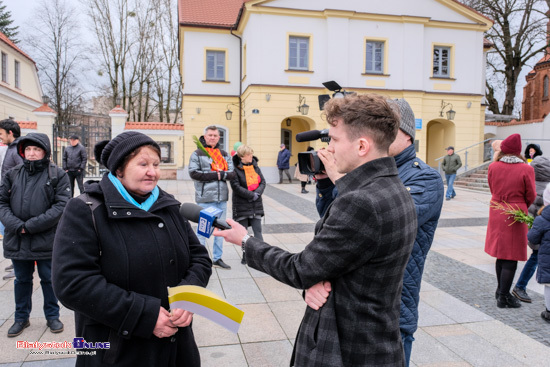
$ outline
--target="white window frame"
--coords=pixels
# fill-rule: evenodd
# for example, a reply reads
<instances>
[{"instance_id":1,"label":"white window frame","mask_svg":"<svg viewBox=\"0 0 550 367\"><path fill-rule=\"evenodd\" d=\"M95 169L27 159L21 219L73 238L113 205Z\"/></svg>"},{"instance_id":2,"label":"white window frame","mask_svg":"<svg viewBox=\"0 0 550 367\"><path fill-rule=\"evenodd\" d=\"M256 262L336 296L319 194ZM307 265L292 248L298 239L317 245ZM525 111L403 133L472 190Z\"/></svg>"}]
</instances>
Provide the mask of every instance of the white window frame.
<instances>
[{"instance_id":1,"label":"white window frame","mask_svg":"<svg viewBox=\"0 0 550 367\"><path fill-rule=\"evenodd\" d=\"M365 73L376 74L384 74L385 52L385 42L372 40L367 40L365 46L366 50L365 53ZM376 62L376 56L377 50L380 56L380 60ZM372 49L372 53L369 56L369 45ZM371 63L371 67L369 70L369 61ZM379 62L379 69L376 67ZM379 48L376 47L379 46Z\"/></svg>"},{"instance_id":2,"label":"white window frame","mask_svg":"<svg viewBox=\"0 0 550 367\"><path fill-rule=\"evenodd\" d=\"M308 71L309 69L310 37L305 36L301 36L289 35L288 52L288 70L303 70ZM305 44L306 46L305 50L300 47ZM293 48L293 42L296 45Z\"/></svg>"},{"instance_id":3,"label":"white window frame","mask_svg":"<svg viewBox=\"0 0 550 367\"><path fill-rule=\"evenodd\" d=\"M16 60L14 62L14 76L15 74L14 83L15 88L16 88L20 89L21 85L21 81L20 76L21 76L20 71L20 62Z\"/></svg>"},{"instance_id":4,"label":"white window frame","mask_svg":"<svg viewBox=\"0 0 550 367\"><path fill-rule=\"evenodd\" d=\"M206 50L206 81L226 81L226 50ZM211 68L213 69L213 75L208 75ZM221 73L219 70L220 66L222 68ZM211 61L211 56L213 58ZM212 63L212 65L209 64Z\"/></svg>"},{"instance_id":5,"label":"white window frame","mask_svg":"<svg viewBox=\"0 0 550 367\"><path fill-rule=\"evenodd\" d=\"M452 48L448 46L444 46L434 45L433 50L433 56L432 54L433 64L432 66L433 70L433 77L438 78L451 78L452 58ZM446 67L447 69L447 73L442 72L444 60L443 54L445 50L447 53L447 63ZM438 55L436 55L436 51L438 51ZM437 72L435 71L437 67Z\"/></svg>"},{"instance_id":6,"label":"white window frame","mask_svg":"<svg viewBox=\"0 0 550 367\"><path fill-rule=\"evenodd\" d=\"M8 56L6 53L2 52L1 53L1 78L2 82L8 83Z\"/></svg>"}]
</instances>

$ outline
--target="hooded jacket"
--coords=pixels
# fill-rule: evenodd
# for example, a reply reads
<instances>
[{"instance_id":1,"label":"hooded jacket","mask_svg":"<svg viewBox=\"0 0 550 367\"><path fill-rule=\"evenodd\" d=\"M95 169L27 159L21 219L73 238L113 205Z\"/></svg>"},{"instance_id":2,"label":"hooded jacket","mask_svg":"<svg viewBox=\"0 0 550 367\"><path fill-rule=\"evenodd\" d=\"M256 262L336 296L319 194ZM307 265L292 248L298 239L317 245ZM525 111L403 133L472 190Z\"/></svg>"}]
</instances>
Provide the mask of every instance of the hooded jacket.
<instances>
[{"instance_id":1,"label":"hooded jacket","mask_svg":"<svg viewBox=\"0 0 550 367\"><path fill-rule=\"evenodd\" d=\"M528 231L528 240L533 244L540 244L538 252L538 268L536 276L537 282L543 284L550 284L550 207L548 206L542 210L541 214L535 218L532 228Z\"/></svg>"},{"instance_id":2,"label":"hooded jacket","mask_svg":"<svg viewBox=\"0 0 550 367\"><path fill-rule=\"evenodd\" d=\"M189 175L194 180L195 192L195 201L198 203L221 202L228 201L228 196L229 192L227 182L234 178L233 162L230 158L229 154L225 151L220 149L221 154L227 162L228 166L228 170L220 173L220 180L218 180L218 173L211 170L211 164L212 160L201 150L197 149L190 155L189 170ZM202 135L200 140L204 147L210 147L206 143ZM213 149L219 149L219 144L217 144Z\"/></svg>"},{"instance_id":3,"label":"hooded jacket","mask_svg":"<svg viewBox=\"0 0 550 367\"><path fill-rule=\"evenodd\" d=\"M28 145L38 146L46 151L44 159L33 161L25 160L4 177L0 189L0 221L6 226L3 244L5 258L20 260L42 260L51 259L54 238L58 222L65 206L71 195L68 176L64 171L56 166L54 168L57 172L57 184L52 184L49 171L51 149L48 136L40 133L31 133L19 139L17 147L20 156L24 157L24 147ZM26 233L21 233L24 227Z\"/></svg>"},{"instance_id":4,"label":"hooded jacket","mask_svg":"<svg viewBox=\"0 0 550 367\"><path fill-rule=\"evenodd\" d=\"M533 167L535 174L535 181L536 191L537 195L534 202L529 207L529 212L533 217L537 217L539 209L544 205L543 198L543 193L548 183L550 183L550 160L542 156L538 156L532 161L531 166Z\"/></svg>"},{"instance_id":5,"label":"hooded jacket","mask_svg":"<svg viewBox=\"0 0 550 367\"><path fill-rule=\"evenodd\" d=\"M258 161L256 157L253 158L252 164L256 172L260 177L261 181L258 186L253 192L248 189L243 165L241 158L236 155L233 158L233 162L235 169L235 177L230 181L233 192L232 195L232 201L233 219L237 221L246 218L250 218L264 216L264 212L262 200L262 195L265 189L266 185L265 179L257 163ZM257 200L253 200L254 196L254 193L258 194Z\"/></svg>"},{"instance_id":6,"label":"hooded jacket","mask_svg":"<svg viewBox=\"0 0 550 367\"><path fill-rule=\"evenodd\" d=\"M539 145L538 144L530 143L532 144L528 144L524 152L524 154L525 158L529 160L529 161L534 159L535 157L544 155L543 154L543 152L541 150ZM532 147L535 151L533 157L530 156L529 151Z\"/></svg>"}]
</instances>

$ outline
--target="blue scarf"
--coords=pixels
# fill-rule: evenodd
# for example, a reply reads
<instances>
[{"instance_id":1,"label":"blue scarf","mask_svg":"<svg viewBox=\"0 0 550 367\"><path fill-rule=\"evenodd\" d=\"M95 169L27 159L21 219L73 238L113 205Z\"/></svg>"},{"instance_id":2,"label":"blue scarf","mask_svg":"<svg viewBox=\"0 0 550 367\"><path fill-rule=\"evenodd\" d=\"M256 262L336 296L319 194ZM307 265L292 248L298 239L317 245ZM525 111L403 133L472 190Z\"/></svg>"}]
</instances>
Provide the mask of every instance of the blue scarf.
<instances>
[{"instance_id":1,"label":"blue scarf","mask_svg":"<svg viewBox=\"0 0 550 367\"><path fill-rule=\"evenodd\" d=\"M115 177L112 173L109 172L108 176L110 180L118 191L126 201L135 206L143 210L148 211L157 200L159 195L159 190L157 186L153 189L150 196L140 205L128 192L122 184L119 179Z\"/></svg>"}]
</instances>

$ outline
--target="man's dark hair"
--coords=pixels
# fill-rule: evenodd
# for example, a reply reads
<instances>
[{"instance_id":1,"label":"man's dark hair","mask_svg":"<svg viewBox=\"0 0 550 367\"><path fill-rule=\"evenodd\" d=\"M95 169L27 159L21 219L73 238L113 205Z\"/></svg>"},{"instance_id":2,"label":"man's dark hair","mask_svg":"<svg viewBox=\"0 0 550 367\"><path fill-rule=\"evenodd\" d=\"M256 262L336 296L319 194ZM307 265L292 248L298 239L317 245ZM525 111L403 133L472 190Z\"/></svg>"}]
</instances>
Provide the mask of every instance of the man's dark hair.
<instances>
[{"instance_id":1,"label":"man's dark hair","mask_svg":"<svg viewBox=\"0 0 550 367\"><path fill-rule=\"evenodd\" d=\"M350 95L343 98L333 98L325 104L324 109L328 122L331 126L335 126L335 119L341 118L348 129L348 139L354 140L366 135L370 136L373 140L378 151L387 153L389 147L396 138L399 127L399 116L384 97L374 94L364 94L362 95Z\"/></svg>"},{"instance_id":2,"label":"man's dark hair","mask_svg":"<svg viewBox=\"0 0 550 367\"><path fill-rule=\"evenodd\" d=\"M12 131L14 138L18 138L21 134L21 130L19 124L15 121L11 119L5 119L0 121L0 128L3 129L9 134L10 131Z\"/></svg>"}]
</instances>

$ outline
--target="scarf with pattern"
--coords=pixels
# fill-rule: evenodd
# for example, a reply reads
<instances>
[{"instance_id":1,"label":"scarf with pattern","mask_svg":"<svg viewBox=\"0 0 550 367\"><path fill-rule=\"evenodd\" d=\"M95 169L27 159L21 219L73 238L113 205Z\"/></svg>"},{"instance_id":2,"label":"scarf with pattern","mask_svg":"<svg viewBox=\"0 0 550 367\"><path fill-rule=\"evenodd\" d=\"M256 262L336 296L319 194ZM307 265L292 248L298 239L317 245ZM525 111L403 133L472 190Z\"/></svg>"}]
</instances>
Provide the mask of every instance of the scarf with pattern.
<instances>
[{"instance_id":1,"label":"scarf with pattern","mask_svg":"<svg viewBox=\"0 0 550 367\"><path fill-rule=\"evenodd\" d=\"M205 147L205 148L208 152L212 158L213 162L212 160L211 167L212 171L226 171L228 170L228 166L227 162L223 157L220 150L218 149L214 149L209 147Z\"/></svg>"}]
</instances>

